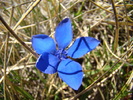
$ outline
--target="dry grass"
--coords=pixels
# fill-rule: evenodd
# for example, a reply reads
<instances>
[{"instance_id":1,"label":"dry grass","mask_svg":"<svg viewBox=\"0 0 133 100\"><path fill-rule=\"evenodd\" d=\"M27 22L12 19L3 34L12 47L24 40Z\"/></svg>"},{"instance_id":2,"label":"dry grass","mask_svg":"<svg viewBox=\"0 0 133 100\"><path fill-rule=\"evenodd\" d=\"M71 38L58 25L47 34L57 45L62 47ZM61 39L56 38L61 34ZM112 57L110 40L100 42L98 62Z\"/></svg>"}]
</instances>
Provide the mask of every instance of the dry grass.
<instances>
[{"instance_id":1,"label":"dry grass","mask_svg":"<svg viewBox=\"0 0 133 100\"><path fill-rule=\"evenodd\" d=\"M64 100L68 100L72 99L79 100L130 100L133 93L132 87L133 87L133 47L133 0L4 0L0 0L0 21L1 19L0 28L0 100ZM35 64L37 57L32 49L30 40L32 35L39 34L45 34L49 35L53 37L55 27L64 17L70 17L72 21L73 25L74 39L81 36L89 36L94 37L100 40L101 44L93 51L89 53L83 58L78 60L82 62L84 73L84 77L82 85L78 91L73 90L60 80L57 74L50 75L44 74L35 68ZM2 21L1 16L9 26L7 30L5 25Z\"/></svg>"}]
</instances>

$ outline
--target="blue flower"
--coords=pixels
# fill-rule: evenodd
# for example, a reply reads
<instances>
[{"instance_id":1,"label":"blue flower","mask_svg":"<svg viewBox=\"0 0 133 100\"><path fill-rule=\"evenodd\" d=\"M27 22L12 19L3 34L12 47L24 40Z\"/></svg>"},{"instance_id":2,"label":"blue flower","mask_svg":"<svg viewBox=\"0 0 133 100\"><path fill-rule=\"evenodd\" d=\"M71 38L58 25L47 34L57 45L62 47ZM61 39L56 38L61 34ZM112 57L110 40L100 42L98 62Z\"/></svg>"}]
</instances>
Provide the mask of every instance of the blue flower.
<instances>
[{"instance_id":1,"label":"blue flower","mask_svg":"<svg viewBox=\"0 0 133 100\"><path fill-rule=\"evenodd\" d=\"M60 78L67 84L72 88L76 90L79 88L82 82L83 76L82 68L80 64L70 59L70 57L73 58L79 58L96 48L100 42L96 39L91 37L81 37L76 39L70 48L68 48L68 46L72 40L73 36L71 22L69 18L66 18L60 22L56 28L54 38L55 36L55 41L50 37L47 35L42 34L34 35L32 38L32 46L35 51L40 55L38 59L37 58L36 66L41 72L49 74L52 74L57 72Z\"/></svg>"}]
</instances>

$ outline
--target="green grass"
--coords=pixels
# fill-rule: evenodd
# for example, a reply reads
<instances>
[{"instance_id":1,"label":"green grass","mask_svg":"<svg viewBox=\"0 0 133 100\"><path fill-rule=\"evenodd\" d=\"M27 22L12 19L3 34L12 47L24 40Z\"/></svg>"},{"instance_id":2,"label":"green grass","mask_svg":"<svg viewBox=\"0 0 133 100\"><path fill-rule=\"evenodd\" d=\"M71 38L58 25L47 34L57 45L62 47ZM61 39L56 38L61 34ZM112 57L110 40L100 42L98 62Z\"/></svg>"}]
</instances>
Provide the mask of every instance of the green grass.
<instances>
[{"instance_id":1,"label":"green grass","mask_svg":"<svg viewBox=\"0 0 133 100\"><path fill-rule=\"evenodd\" d=\"M132 0L110 0L110 2L106 2L109 0L35 0L5 0L0 2L0 15L13 30L17 36L17 38L10 34L9 30L5 28L5 26L1 21L0 26L0 100L68 100L72 99L79 100L123 100L127 99L130 100L131 96L133 93L132 87L133 69L133 23L133 9ZM89 36L94 37L101 41L101 44L94 50L83 57L82 60L83 60L82 65L84 73L84 77L82 85L78 91L75 91L69 87L59 78L57 74L48 75L41 72L35 68L35 64L37 57L32 51L31 46L30 40L33 35L38 34L45 34L49 35L53 37L54 31L57 24L65 17L69 17L72 21L74 37L74 39L81 36ZM22 45L18 38L21 39L29 48L25 49L25 45Z\"/></svg>"}]
</instances>

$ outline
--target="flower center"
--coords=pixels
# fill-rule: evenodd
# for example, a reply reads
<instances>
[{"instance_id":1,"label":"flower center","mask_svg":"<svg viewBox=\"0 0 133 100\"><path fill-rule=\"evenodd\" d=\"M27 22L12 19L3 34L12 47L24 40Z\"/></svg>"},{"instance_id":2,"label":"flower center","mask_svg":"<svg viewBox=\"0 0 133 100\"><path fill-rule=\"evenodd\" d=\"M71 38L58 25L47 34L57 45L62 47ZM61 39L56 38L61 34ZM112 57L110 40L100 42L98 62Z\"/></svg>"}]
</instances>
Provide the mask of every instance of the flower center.
<instances>
[{"instance_id":1,"label":"flower center","mask_svg":"<svg viewBox=\"0 0 133 100\"><path fill-rule=\"evenodd\" d=\"M61 60L68 58L67 57L67 51L63 49L60 49L56 51L55 56L56 56Z\"/></svg>"}]
</instances>

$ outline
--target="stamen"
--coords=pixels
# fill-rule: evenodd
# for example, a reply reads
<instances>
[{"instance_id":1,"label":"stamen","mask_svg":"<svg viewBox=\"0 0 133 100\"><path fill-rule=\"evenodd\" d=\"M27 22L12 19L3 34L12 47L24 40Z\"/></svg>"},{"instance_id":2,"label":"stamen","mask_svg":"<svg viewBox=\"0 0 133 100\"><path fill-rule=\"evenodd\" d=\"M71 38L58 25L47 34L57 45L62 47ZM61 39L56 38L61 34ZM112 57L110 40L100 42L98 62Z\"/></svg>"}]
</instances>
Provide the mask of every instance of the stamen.
<instances>
[{"instance_id":1,"label":"stamen","mask_svg":"<svg viewBox=\"0 0 133 100\"><path fill-rule=\"evenodd\" d=\"M62 60L67 58L67 51L63 49L60 49L56 51L55 56L56 56L60 59Z\"/></svg>"}]
</instances>

